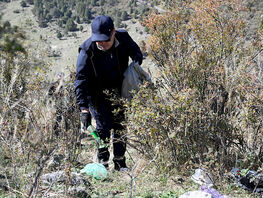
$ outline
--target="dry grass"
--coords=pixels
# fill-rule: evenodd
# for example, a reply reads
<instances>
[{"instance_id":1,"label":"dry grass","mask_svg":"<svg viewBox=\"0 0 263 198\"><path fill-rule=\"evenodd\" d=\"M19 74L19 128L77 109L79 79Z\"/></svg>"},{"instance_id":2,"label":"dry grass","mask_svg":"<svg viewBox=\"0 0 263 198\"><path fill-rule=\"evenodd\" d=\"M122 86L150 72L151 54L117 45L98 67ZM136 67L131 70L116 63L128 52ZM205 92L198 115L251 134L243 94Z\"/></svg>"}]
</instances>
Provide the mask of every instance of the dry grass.
<instances>
[{"instance_id":1,"label":"dry grass","mask_svg":"<svg viewBox=\"0 0 263 198\"><path fill-rule=\"evenodd\" d=\"M177 197L187 191L199 189L199 186L191 181L190 177L194 170L188 170L188 175L181 176L176 172L170 171L169 173L165 173L157 168L153 159L144 159L137 151L130 147L128 147L127 159L128 165L132 170L127 173L122 173L113 171L113 164L110 165L109 177L104 181L99 181L92 178L86 178L90 182L89 191L91 197L118 197L122 198L129 197L145 197L143 198L157 197L168 198ZM52 72L47 71L47 75L50 78L59 71L68 72L67 67L74 68L77 56L77 48L90 34L90 28L87 24L83 32L77 32L77 38L70 37L60 40L56 38L56 28L58 27L53 26L43 29L38 28L37 24L31 12L30 7L22 9L19 4L20 1L13 1L5 6L8 6L3 11L4 15L3 20L10 20L12 25L18 25L24 29L29 39L25 44L27 48L29 48L36 58L45 60L45 62L49 62ZM25 189L28 191L18 193L14 191L6 194L0 194L1 197L24 197L29 190L26 185L33 183L36 176L32 178L32 172L43 174L51 171L46 165L52 161L55 154L70 152L71 145L69 145L66 138L69 133L64 132L63 139L56 140L58 145L51 148L56 148L62 144L64 146L55 152L51 152L43 156L35 156L34 161L25 161L17 170L19 180L21 189ZM86 164L95 161L94 157L95 147L93 142L83 140L84 147L80 148L75 148L76 157L75 161L66 160L59 168L65 170L70 164L70 170L78 172ZM222 193L231 195L231 197L257 197L246 192L225 181L221 181L216 178L218 190ZM43 121L35 124L40 128L32 130L31 137L37 137L40 143L42 137L38 133L40 129L48 129L48 124L51 125L50 121L54 113L49 112L49 117L45 112L47 108L43 111L35 105L36 112L32 116L40 116ZM141 34L142 28L139 24L128 21L128 30L134 39L138 42L147 38L147 35ZM52 197L71 197L64 194L69 191L66 184L55 184L50 190L50 195L55 195ZM56 58L52 57L48 58L47 55L50 50L54 50L62 55ZM144 63L143 67L152 69L155 74L151 61L147 59ZM16 145L16 155L22 155L21 147L23 146L21 142ZM0 154L6 157L6 161L11 159L7 152L4 149ZM11 169L10 167L0 167L2 172ZM22 10L17 15L12 11L17 9ZM26 150L26 154L35 152L32 147L30 151ZM38 188L39 191L43 190L45 193L45 189ZM42 172L39 171L42 166ZM34 133L39 135L33 136ZM39 162L36 166L35 162Z\"/></svg>"}]
</instances>

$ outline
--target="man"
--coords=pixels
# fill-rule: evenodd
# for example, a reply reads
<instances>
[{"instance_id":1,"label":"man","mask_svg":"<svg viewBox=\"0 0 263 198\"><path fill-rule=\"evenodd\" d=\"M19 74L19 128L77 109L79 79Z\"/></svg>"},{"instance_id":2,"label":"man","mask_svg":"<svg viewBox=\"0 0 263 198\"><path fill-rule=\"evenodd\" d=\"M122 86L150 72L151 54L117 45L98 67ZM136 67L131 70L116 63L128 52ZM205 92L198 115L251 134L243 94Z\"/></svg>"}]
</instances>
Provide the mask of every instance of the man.
<instances>
[{"instance_id":1,"label":"man","mask_svg":"<svg viewBox=\"0 0 263 198\"><path fill-rule=\"evenodd\" d=\"M75 82L75 87L77 102L81 110L81 119L85 128L90 124L91 120L90 112L96 123L96 129L100 137L105 143L109 143L111 130L113 129L113 152L114 156L113 160L115 170L123 170L127 168L125 160L126 143L125 138L121 133L124 128L121 124L124 118L123 111L118 111L118 109L122 109L120 103L112 102L110 95L116 97L120 97L121 88L123 79L123 74L128 66L129 58L141 64L143 57L140 49L125 30L115 30L112 19L108 16L101 15L96 17L92 23L92 36L81 45L79 49L79 54L77 62L77 70ZM102 148L98 147L98 160L107 167L110 154L107 147ZM112 112L117 110L117 114ZM108 94L105 93L107 90Z\"/></svg>"}]
</instances>

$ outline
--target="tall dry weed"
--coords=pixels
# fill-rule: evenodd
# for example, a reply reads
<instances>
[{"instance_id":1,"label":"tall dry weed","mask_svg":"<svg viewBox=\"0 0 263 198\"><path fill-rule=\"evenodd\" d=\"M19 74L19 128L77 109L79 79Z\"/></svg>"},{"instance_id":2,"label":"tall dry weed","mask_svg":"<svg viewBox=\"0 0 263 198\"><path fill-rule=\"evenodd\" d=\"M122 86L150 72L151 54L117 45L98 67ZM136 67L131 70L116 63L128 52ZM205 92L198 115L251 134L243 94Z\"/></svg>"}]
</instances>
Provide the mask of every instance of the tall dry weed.
<instances>
[{"instance_id":1,"label":"tall dry weed","mask_svg":"<svg viewBox=\"0 0 263 198\"><path fill-rule=\"evenodd\" d=\"M69 169L76 160L78 155L79 127L79 117L74 98L74 93L73 78L68 78L63 82L63 86L50 93L51 87L58 87L61 80L54 83L48 81L47 74L49 70L49 66L42 61L33 58L27 50L22 47L22 35L17 28L13 28L5 23L0 28L1 35L0 40L0 97L0 171L1 178L0 183L4 190L2 193L7 196L32 197L40 196L46 192L41 187L41 182L40 178L43 173L54 170L48 169L47 164L55 158L53 157L59 155L63 156L63 160L56 169L64 170ZM68 188L64 188L63 194L68 194Z\"/></svg>"}]
</instances>

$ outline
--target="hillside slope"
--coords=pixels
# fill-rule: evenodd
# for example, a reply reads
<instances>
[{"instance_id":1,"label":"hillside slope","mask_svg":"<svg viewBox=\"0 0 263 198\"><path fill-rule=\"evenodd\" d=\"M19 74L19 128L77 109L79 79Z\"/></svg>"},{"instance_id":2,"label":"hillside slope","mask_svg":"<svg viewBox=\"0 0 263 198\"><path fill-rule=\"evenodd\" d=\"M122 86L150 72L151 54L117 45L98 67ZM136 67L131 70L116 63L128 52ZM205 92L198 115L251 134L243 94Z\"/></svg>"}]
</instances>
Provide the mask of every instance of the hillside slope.
<instances>
[{"instance_id":1,"label":"hillside slope","mask_svg":"<svg viewBox=\"0 0 263 198\"><path fill-rule=\"evenodd\" d=\"M80 24L84 27L82 31L77 31L69 33L68 36L65 36L60 39L57 38L57 32L61 30L55 23L49 23L49 26L45 28L41 28L38 26L37 19L33 14L32 11L33 6L26 7L22 8L20 5L20 1L13 1L9 3L2 3L2 11L1 11L3 15L2 20L5 21L10 21L11 25L16 25L22 29L26 34L27 38L26 45L28 50L36 57L38 57L48 63L51 67L51 71L50 76L52 80L58 72L68 72L67 67L74 70L78 54L78 48L82 42L83 42L91 35L91 31L90 24ZM127 25L126 29L134 40L139 44L141 40L146 42L148 35L143 31L144 29L139 22L133 19L125 22ZM147 58L144 62L142 66L147 69L149 68L154 69L153 63Z\"/></svg>"},{"instance_id":2,"label":"hillside slope","mask_svg":"<svg viewBox=\"0 0 263 198\"><path fill-rule=\"evenodd\" d=\"M187 191L195 189L199 189L199 186L191 181L191 175L194 171L192 165L186 165L188 175L179 176L175 169L170 170L166 172L158 166L154 158L151 160L146 160L133 149L129 147L127 155L128 166L133 169L127 173L121 173L112 171L113 164L110 164L110 169L108 177L105 181L100 181L90 178L87 179L88 186L85 190L89 190L93 197L141 197L148 198L155 197L170 198L177 197ZM62 30L54 23L49 23L47 28L40 28L36 18L32 13L32 6L22 8L19 0L15 0L8 3L0 4L1 11L3 14L3 20L9 20L12 25L16 25L25 31L27 38L25 45L29 51L30 55L42 60L50 65L51 71L47 74L52 81L57 72L63 72L68 73L68 68L74 71L78 53L78 47L83 41L89 37L91 33L89 24L80 24L84 26L82 31L69 32L69 34L59 39L57 37L57 32ZM68 164L66 159L63 163L65 163L59 170L66 172L68 170L73 172L77 172L86 164L95 161L96 156L94 155L96 148L94 143L84 138L82 148L77 150L79 157L73 164ZM70 191L69 186L69 177L61 182L52 182L47 185L39 186L39 191L47 197L69 197ZM143 31L144 28L135 19L124 22L130 34L137 42L146 41L149 35ZM244 192L230 183L223 187L222 181L222 177L217 177L217 190L224 194L231 194L231 197L257 197ZM31 180L32 176L30 167L25 171L22 166L21 173L21 183L22 189L28 188L26 182ZM260 10L255 3L252 7L255 12L253 17L249 16L248 18L256 19L250 25L254 32L258 25L258 16L260 16ZM54 158L60 156L56 154L47 164L48 168L43 171L43 174L49 171L57 171L55 162L64 160ZM154 65L147 56L143 64L143 68L149 68L153 73L155 70ZM3 173L6 169L0 166L0 188L2 183L1 179L7 180ZM152 152L162 156L168 156L166 152L159 152L158 148ZM75 125L79 117L70 117L70 119ZM146 112L146 108L142 108L144 105L138 105L140 112ZM163 122L156 123L167 131L170 127L163 127ZM67 137L74 133L70 130L63 134ZM158 117L154 117L151 121L159 120L160 115L158 111ZM165 116L165 122L172 117L171 115ZM38 109L40 105L36 103L35 108L31 111ZM65 106L68 107L72 100L73 96ZM146 128L138 131L145 134ZM152 102L154 109L158 102ZM44 113L36 111L36 116ZM33 130L25 130L31 135ZM73 95L74 92L72 88L69 92ZM64 150L63 144L58 149ZM36 126L37 135L40 130ZM42 125L40 122L41 129L46 129ZM139 117L143 122L145 117ZM251 30L251 37L255 34ZM79 125L75 128L79 131ZM160 113L165 115L166 111ZM46 120L53 122L50 118ZM50 133L53 130L46 130ZM28 150L24 149L27 155ZM32 172L36 171L32 167ZM187 106L186 110L191 109ZM165 107L170 105L164 104ZM5 195L0 193L4 198ZM79 115L79 111L75 114ZM33 149L33 153L37 152ZM143 3L146 1L139 1ZM35 88L39 91L38 87ZM176 123L177 121L170 123Z\"/></svg>"}]
</instances>

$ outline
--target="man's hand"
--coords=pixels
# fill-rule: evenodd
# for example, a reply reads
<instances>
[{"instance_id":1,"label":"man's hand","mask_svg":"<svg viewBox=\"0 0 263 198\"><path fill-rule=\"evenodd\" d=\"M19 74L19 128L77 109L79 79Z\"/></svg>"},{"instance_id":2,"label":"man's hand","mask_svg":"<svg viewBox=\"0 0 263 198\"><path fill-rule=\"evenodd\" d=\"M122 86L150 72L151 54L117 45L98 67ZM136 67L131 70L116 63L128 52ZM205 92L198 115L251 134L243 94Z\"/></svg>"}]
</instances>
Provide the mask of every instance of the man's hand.
<instances>
[{"instance_id":1,"label":"man's hand","mask_svg":"<svg viewBox=\"0 0 263 198\"><path fill-rule=\"evenodd\" d=\"M80 116L81 118L82 130L86 130L87 128L91 123L91 116L90 112L84 112L82 111Z\"/></svg>"}]
</instances>

